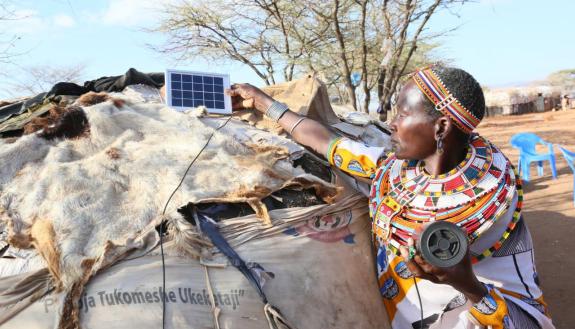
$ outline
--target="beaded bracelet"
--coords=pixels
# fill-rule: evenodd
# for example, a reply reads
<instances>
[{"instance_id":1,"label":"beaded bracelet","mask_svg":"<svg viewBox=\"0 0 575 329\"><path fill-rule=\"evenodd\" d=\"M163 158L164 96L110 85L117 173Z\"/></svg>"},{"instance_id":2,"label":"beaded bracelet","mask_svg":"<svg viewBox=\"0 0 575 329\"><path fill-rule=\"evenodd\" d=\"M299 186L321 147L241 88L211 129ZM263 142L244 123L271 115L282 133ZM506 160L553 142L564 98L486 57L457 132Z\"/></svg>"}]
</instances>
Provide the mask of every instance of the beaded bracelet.
<instances>
[{"instance_id":1,"label":"beaded bracelet","mask_svg":"<svg viewBox=\"0 0 575 329\"><path fill-rule=\"evenodd\" d=\"M280 121L279 120L289 109L287 105L283 103L276 101L274 101L268 108L265 113L265 115L271 119L276 122Z\"/></svg>"},{"instance_id":2,"label":"beaded bracelet","mask_svg":"<svg viewBox=\"0 0 575 329\"><path fill-rule=\"evenodd\" d=\"M489 315L493 314L497 311L498 305L496 301L491 294L491 292L494 288L494 286L490 284L480 283L487 289L487 294L478 302L473 304L472 307L479 312L484 315Z\"/></svg>"}]
</instances>

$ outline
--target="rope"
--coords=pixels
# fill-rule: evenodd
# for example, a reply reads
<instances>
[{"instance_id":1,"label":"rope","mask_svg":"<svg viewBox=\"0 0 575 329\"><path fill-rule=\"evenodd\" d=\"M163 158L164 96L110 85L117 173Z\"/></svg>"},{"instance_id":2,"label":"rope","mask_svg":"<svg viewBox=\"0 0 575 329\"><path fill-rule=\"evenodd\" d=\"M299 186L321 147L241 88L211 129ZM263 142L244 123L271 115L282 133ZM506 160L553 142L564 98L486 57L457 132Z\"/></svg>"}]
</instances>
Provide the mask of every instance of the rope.
<instances>
[{"instance_id":1,"label":"rope","mask_svg":"<svg viewBox=\"0 0 575 329\"><path fill-rule=\"evenodd\" d=\"M219 317L221 310L220 308L216 306L215 301L214 293L213 292L209 275L208 268L207 266L203 265L206 279L206 284L209 294L212 308L212 312L215 328L216 329L220 329L219 321Z\"/></svg>"},{"instance_id":2,"label":"rope","mask_svg":"<svg viewBox=\"0 0 575 329\"><path fill-rule=\"evenodd\" d=\"M264 313L266 317L270 329L295 329L295 327L288 323L281 313L273 306L268 303L264 305Z\"/></svg>"}]
</instances>

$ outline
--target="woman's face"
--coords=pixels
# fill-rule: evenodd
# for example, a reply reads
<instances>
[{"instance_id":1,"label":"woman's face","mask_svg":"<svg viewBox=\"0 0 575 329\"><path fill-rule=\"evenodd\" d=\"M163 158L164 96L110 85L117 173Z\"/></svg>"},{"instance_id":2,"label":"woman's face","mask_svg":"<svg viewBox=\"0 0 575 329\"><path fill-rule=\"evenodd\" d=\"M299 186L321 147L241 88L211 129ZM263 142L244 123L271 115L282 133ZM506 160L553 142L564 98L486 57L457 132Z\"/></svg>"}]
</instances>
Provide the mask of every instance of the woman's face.
<instances>
[{"instance_id":1,"label":"woman's face","mask_svg":"<svg viewBox=\"0 0 575 329\"><path fill-rule=\"evenodd\" d=\"M392 144L396 157L400 159L422 160L436 153L435 127L435 121L430 115L426 113L425 106L428 101L423 93L418 88L413 81L409 81L401 90L398 98L397 107L397 114L392 120L390 124L392 132L391 136Z\"/></svg>"}]
</instances>

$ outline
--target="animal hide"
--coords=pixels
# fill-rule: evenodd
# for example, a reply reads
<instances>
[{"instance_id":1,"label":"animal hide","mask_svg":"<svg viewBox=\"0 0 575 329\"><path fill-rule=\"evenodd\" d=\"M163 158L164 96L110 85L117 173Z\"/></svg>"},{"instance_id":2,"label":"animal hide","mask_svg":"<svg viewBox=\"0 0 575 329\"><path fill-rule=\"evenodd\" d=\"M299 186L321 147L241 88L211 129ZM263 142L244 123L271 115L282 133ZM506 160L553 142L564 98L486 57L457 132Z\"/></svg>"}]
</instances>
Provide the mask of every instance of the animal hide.
<instances>
[{"instance_id":1,"label":"animal hide","mask_svg":"<svg viewBox=\"0 0 575 329\"><path fill-rule=\"evenodd\" d=\"M287 148L234 139L234 132L229 126L215 132L213 119L177 112L160 104L133 104L128 100L118 109L118 102L109 101L83 108L89 127L88 133L74 139L42 138L42 132L24 136L13 143L0 143L0 224L8 228L10 245L22 248L35 248L46 262L55 288L62 293L60 328L79 328L78 299L86 282L100 269L107 267L142 246L138 239L147 234L156 234L154 228L165 219L182 222L177 208L189 203L214 202L247 202L264 221L269 218L262 198L286 186L316 189L318 195L329 201L338 192L335 187L292 166ZM206 144L212 133L214 137L182 180L188 166ZM162 216L165 204L182 181L166 209L166 215ZM232 119L233 126L247 125Z\"/></svg>"},{"instance_id":2,"label":"animal hide","mask_svg":"<svg viewBox=\"0 0 575 329\"><path fill-rule=\"evenodd\" d=\"M308 74L304 78L280 84L264 87L263 91L278 101L286 103L292 111L307 117L330 125L341 122L335 114L331 106L326 85L314 74ZM268 119L260 112L253 110L246 110L238 113L240 117L259 128L279 134L283 132L283 128L279 124Z\"/></svg>"}]
</instances>

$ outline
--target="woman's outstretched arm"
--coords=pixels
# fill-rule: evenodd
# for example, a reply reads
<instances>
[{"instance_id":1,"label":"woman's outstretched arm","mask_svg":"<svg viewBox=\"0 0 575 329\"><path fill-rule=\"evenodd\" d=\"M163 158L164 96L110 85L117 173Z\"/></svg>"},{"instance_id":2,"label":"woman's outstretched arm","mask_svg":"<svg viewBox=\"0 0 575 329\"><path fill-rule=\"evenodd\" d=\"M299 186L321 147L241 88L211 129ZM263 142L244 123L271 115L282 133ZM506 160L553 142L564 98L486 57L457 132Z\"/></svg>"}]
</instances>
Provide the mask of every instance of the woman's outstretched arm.
<instances>
[{"instance_id":1,"label":"woman's outstretched arm","mask_svg":"<svg viewBox=\"0 0 575 329\"><path fill-rule=\"evenodd\" d=\"M316 152L324 156L326 155L331 141L338 136L330 132L330 130L322 124L314 120L299 115L291 111L287 111L279 118L278 122L286 132L290 133L294 140L299 143L312 149ZM234 84L227 92L232 98L232 104L234 109L240 109L253 108L265 114L267 110L275 100L256 87L249 84Z\"/></svg>"},{"instance_id":2,"label":"woman's outstretched arm","mask_svg":"<svg viewBox=\"0 0 575 329\"><path fill-rule=\"evenodd\" d=\"M341 138L333 133L321 123L299 115L286 109L285 105L275 102L273 98L269 96L259 89L248 84L235 84L227 92L232 98L233 109L253 108L267 115L278 122L292 137L297 142L312 149L323 156L334 166L362 181L369 183L373 177L379 165L380 161L384 159L387 150L383 147L368 146L362 143L345 138Z\"/></svg>"}]
</instances>

